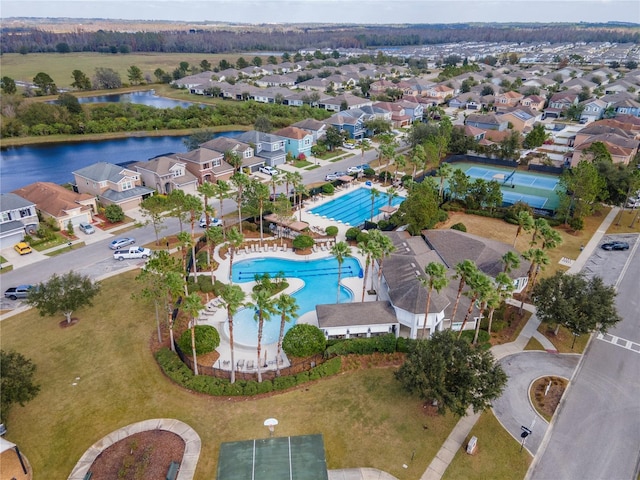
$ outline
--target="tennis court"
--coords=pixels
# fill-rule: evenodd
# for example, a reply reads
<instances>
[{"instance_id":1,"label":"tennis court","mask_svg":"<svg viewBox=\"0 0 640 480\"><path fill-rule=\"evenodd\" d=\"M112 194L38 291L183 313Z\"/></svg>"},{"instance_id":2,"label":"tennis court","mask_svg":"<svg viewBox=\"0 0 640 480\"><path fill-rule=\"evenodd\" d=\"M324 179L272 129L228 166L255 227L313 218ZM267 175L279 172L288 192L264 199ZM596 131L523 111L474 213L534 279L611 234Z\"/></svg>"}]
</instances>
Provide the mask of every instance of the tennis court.
<instances>
[{"instance_id":1,"label":"tennis court","mask_svg":"<svg viewBox=\"0 0 640 480\"><path fill-rule=\"evenodd\" d=\"M235 442L222 443L220 449L216 480L328 480L328 475L322 434L289 437L275 437Z\"/></svg>"},{"instance_id":2,"label":"tennis court","mask_svg":"<svg viewBox=\"0 0 640 480\"><path fill-rule=\"evenodd\" d=\"M456 169L460 169L473 179L482 179L486 181L497 181L500 185L504 205L511 205L520 201L526 203L532 207L554 211L558 208L559 202L558 191L562 188L559 182L559 175L516 171L515 169L467 162L457 162L450 164Z\"/></svg>"}]
</instances>

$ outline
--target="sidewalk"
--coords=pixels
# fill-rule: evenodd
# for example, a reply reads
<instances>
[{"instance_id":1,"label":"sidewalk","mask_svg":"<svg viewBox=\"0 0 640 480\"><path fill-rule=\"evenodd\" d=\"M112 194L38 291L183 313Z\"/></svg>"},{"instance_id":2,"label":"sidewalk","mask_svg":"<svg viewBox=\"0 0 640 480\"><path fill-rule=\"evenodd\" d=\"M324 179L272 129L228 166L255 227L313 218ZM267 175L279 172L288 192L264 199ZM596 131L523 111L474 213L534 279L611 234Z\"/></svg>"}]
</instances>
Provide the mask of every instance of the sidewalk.
<instances>
[{"instance_id":1,"label":"sidewalk","mask_svg":"<svg viewBox=\"0 0 640 480\"><path fill-rule=\"evenodd\" d=\"M472 429L480 417L481 413L475 413L469 408L466 416L460 419L439 451L429 465L419 480L440 480L449 465L453 460L457 452L462 448ZM541 334L537 331L540 321L535 314L535 307L525 304L524 308L533 312L533 314L514 342L492 347L491 351L497 360L522 351L532 336L539 341L547 351L555 351L555 347ZM614 207L603 221L567 273L573 274L578 273L583 267L600 242L605 233L617 215L619 209ZM519 305L519 303L511 300L511 304Z\"/></svg>"}]
</instances>

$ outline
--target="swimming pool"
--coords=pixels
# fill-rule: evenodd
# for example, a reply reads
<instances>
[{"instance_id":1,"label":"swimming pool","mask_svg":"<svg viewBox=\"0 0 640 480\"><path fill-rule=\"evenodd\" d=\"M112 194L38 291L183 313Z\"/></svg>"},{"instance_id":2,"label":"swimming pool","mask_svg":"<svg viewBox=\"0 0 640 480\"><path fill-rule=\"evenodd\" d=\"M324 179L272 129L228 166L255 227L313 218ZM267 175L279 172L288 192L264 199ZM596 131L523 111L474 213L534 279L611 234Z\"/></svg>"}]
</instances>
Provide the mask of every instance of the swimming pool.
<instances>
[{"instance_id":1,"label":"swimming pool","mask_svg":"<svg viewBox=\"0 0 640 480\"><path fill-rule=\"evenodd\" d=\"M357 188L350 192L310 210L311 213L327 219L336 221L351 226L357 226L362 224L371 218L371 189L367 188ZM373 218L380 214L380 208L389 205L389 200L390 196L385 192L379 191L379 195L375 199L373 207ZM391 199L391 206L397 206L404 201L404 197L397 196Z\"/></svg>"},{"instance_id":2,"label":"swimming pool","mask_svg":"<svg viewBox=\"0 0 640 480\"><path fill-rule=\"evenodd\" d=\"M304 282L304 286L292 295L298 302L298 317L313 310L319 304L332 304L336 302L337 289L338 263L334 257L304 261L300 261L269 257L243 260L233 264L233 281L237 283L244 283L256 280L254 275L268 273L274 278L280 271L288 278L301 278ZM258 323L254 319L255 309L251 306L237 312L234 318L234 342L250 346L257 346ZM274 314L270 320L264 322L262 344L276 343L279 337L280 323L280 315ZM361 275L361 267L357 258L349 257L342 262L342 279ZM351 290L341 285L340 292L340 303L347 303L352 301L354 295ZM285 323L285 333L294 325L295 321ZM228 336L228 322L224 328Z\"/></svg>"}]
</instances>

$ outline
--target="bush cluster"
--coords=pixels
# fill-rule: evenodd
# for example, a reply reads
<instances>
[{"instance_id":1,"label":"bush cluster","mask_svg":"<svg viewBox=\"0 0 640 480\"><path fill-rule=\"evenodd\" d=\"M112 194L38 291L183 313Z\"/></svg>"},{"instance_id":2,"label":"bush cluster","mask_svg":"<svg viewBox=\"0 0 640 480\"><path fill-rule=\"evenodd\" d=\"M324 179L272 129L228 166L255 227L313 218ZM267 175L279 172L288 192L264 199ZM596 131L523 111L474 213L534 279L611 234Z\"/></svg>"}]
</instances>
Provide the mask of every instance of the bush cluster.
<instances>
[{"instance_id":1,"label":"bush cluster","mask_svg":"<svg viewBox=\"0 0 640 480\"><path fill-rule=\"evenodd\" d=\"M220 338L217 329L209 325L195 325L195 341L196 355L202 355L214 351L220 344ZM181 335L177 342L181 350L186 354L192 351L191 344L191 333L190 329L186 329Z\"/></svg>"},{"instance_id":2,"label":"bush cluster","mask_svg":"<svg viewBox=\"0 0 640 480\"><path fill-rule=\"evenodd\" d=\"M285 352L288 356L302 358L323 353L326 347L326 340L323 332L316 326L308 324L295 324L284 336L282 347Z\"/></svg>"},{"instance_id":3,"label":"bush cluster","mask_svg":"<svg viewBox=\"0 0 640 480\"><path fill-rule=\"evenodd\" d=\"M451 229L460 231L465 232L467 231L466 227L463 223L459 222L451 226Z\"/></svg>"},{"instance_id":4,"label":"bush cluster","mask_svg":"<svg viewBox=\"0 0 640 480\"><path fill-rule=\"evenodd\" d=\"M397 340L394 334L390 333L389 334L367 338L357 338L333 341L331 345L325 350L325 356L330 357L337 355L358 354L370 354L378 352L383 353L394 353L397 348Z\"/></svg>"},{"instance_id":5,"label":"bush cluster","mask_svg":"<svg viewBox=\"0 0 640 480\"><path fill-rule=\"evenodd\" d=\"M212 293L219 294L224 286L223 283L216 279L214 284L212 284L210 275L197 275L197 281L194 282L193 277L189 277L187 284L188 290L191 293L197 291L204 293Z\"/></svg>"},{"instance_id":6,"label":"bush cluster","mask_svg":"<svg viewBox=\"0 0 640 480\"><path fill-rule=\"evenodd\" d=\"M341 369L341 357L335 357L313 368L307 372L303 372L296 375L279 377L261 382L240 380L232 385L229 380L203 375L196 376L180 359L177 354L167 348L163 348L156 353L156 358L164 373L172 380L188 389L202 393L219 396L249 396L283 390L311 381L337 374Z\"/></svg>"}]
</instances>

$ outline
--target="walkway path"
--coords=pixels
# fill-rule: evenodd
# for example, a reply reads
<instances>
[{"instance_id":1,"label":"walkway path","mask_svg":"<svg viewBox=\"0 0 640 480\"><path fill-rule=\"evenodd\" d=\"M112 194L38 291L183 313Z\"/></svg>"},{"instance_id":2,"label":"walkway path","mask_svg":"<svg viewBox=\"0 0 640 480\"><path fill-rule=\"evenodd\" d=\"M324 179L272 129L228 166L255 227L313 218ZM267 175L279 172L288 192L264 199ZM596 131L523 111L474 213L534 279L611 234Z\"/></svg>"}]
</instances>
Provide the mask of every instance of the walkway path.
<instances>
[{"instance_id":1,"label":"walkway path","mask_svg":"<svg viewBox=\"0 0 640 480\"><path fill-rule=\"evenodd\" d=\"M420 480L440 480L444 474L447 468L463 445L474 426L480 417L480 413L474 413L470 407L465 417L461 418L422 476ZM498 360L522 351L532 336L539 341L547 351L555 351L553 345L542 335L536 331L541 321L533 314L514 342L492 347L491 351ZM620 209L614 207L600 225L568 272L572 274L578 273L599 244ZM525 305L528 310L534 311L534 307Z\"/></svg>"}]
</instances>

